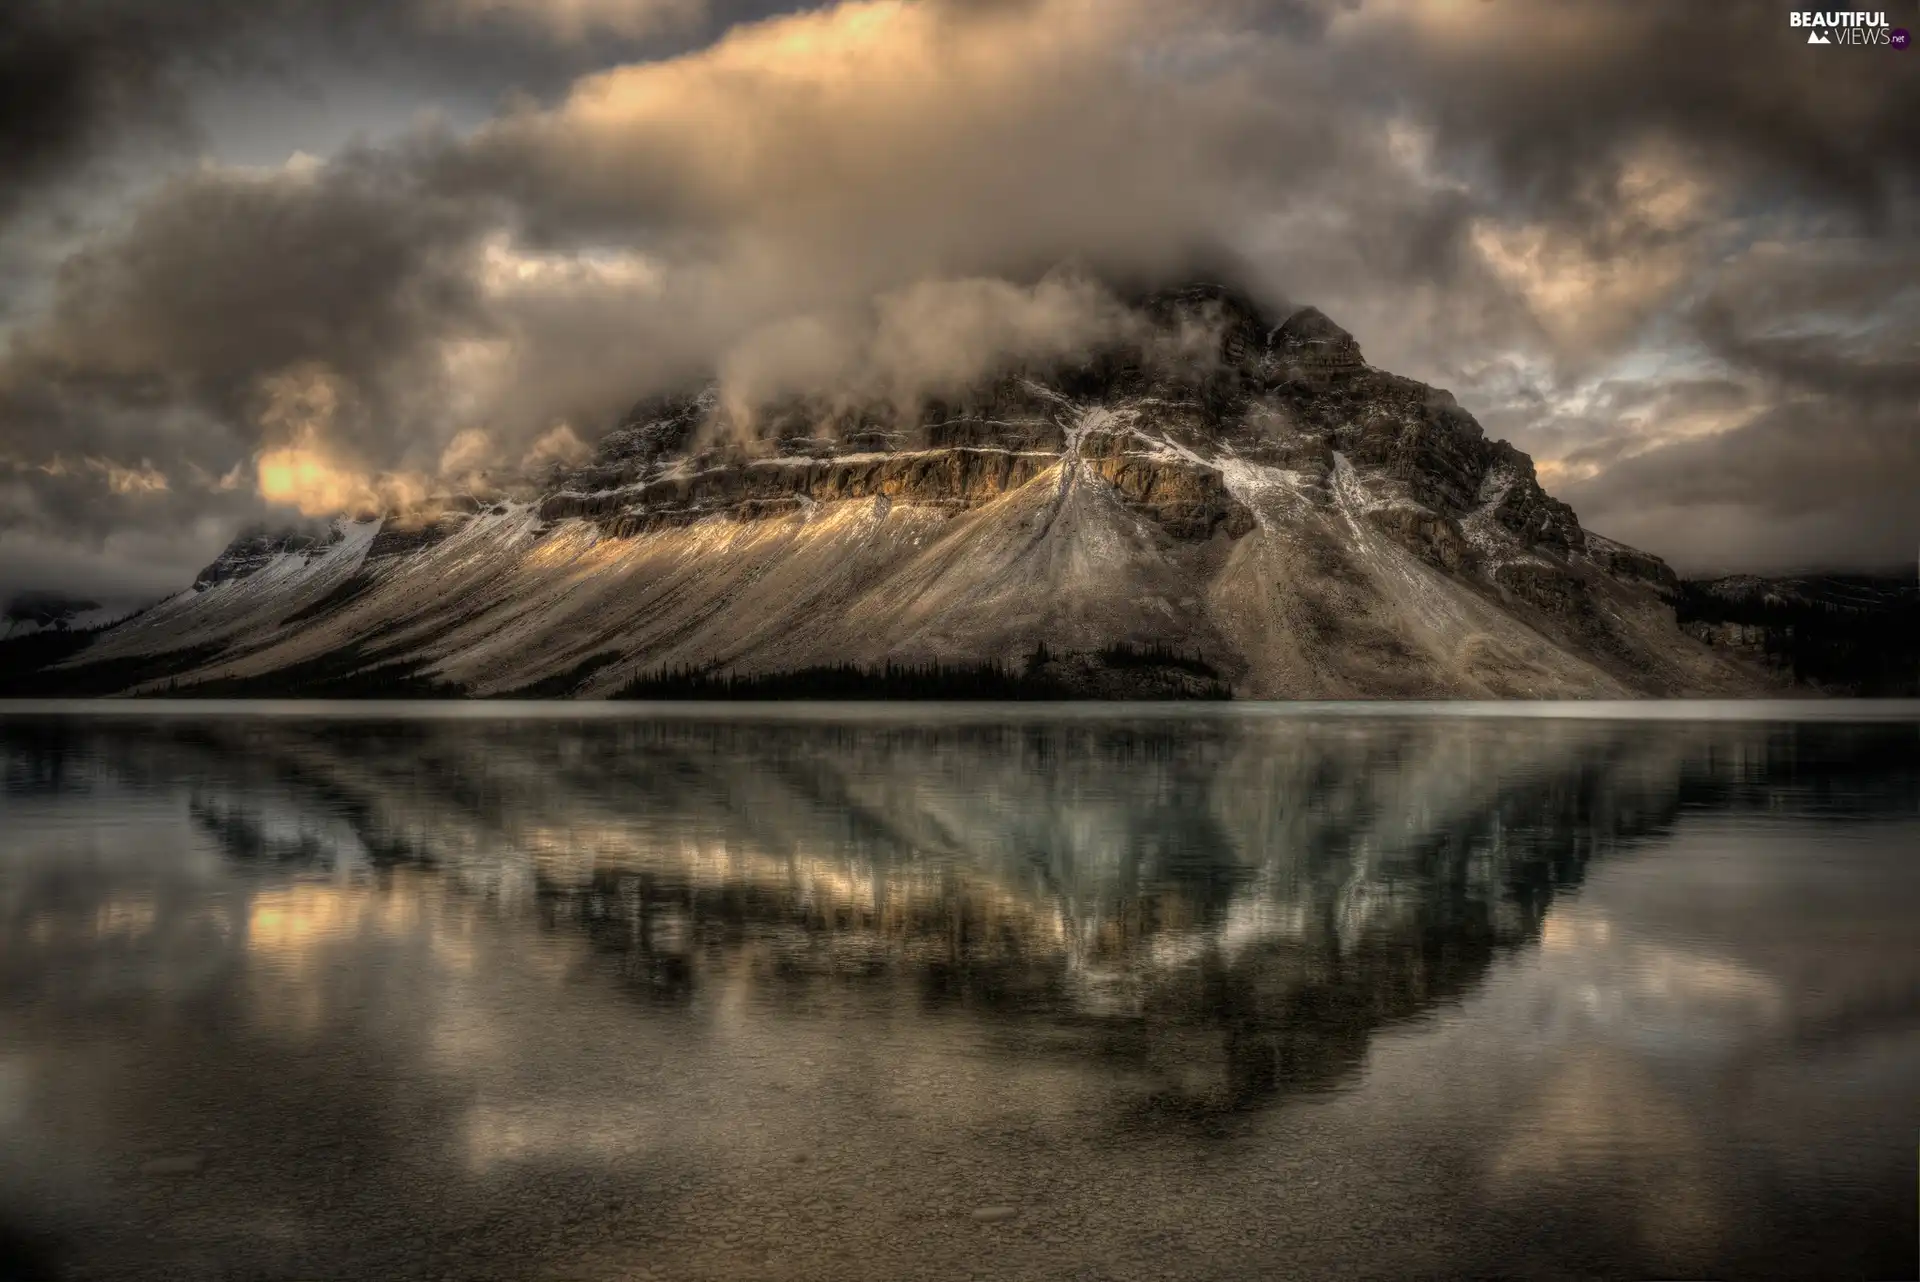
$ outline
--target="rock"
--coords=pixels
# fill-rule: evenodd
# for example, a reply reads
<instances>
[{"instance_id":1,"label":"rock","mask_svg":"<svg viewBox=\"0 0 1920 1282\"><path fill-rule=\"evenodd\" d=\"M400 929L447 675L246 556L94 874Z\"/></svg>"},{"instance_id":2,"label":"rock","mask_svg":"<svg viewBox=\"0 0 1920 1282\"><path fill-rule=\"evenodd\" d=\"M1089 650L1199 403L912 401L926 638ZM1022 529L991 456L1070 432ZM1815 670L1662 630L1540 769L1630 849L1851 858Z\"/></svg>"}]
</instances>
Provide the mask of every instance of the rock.
<instances>
[{"instance_id":1,"label":"rock","mask_svg":"<svg viewBox=\"0 0 1920 1282\"><path fill-rule=\"evenodd\" d=\"M994 1205L980 1207L971 1212L971 1218L974 1222L984 1224L996 1224L1014 1220L1019 1214L1018 1208L1007 1205Z\"/></svg>"},{"instance_id":2,"label":"rock","mask_svg":"<svg viewBox=\"0 0 1920 1282\"><path fill-rule=\"evenodd\" d=\"M1268 344L1273 365L1283 378L1304 381L1322 380L1356 373L1365 365L1360 349L1354 338L1316 308L1309 306L1299 310L1273 331Z\"/></svg>"},{"instance_id":3,"label":"rock","mask_svg":"<svg viewBox=\"0 0 1920 1282\"><path fill-rule=\"evenodd\" d=\"M1368 510L1368 518L1401 544L1423 558L1448 570L1461 570L1472 556L1472 549L1462 533L1457 521L1420 507L1394 505Z\"/></svg>"},{"instance_id":4,"label":"rock","mask_svg":"<svg viewBox=\"0 0 1920 1282\"><path fill-rule=\"evenodd\" d=\"M194 589L201 590L222 583L246 578L262 570L282 556L297 556L309 560L342 536L337 522L329 534L323 535L297 528L271 529L257 527L241 533L195 578Z\"/></svg>"}]
</instances>

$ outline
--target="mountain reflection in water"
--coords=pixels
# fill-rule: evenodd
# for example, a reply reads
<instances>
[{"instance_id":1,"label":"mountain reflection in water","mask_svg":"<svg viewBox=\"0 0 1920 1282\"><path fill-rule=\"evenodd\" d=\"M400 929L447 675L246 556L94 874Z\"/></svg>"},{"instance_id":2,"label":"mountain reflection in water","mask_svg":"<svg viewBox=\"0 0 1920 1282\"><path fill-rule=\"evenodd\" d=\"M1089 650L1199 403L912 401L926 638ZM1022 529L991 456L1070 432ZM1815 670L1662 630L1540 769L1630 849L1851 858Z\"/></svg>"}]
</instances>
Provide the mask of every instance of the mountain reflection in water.
<instances>
[{"instance_id":1,"label":"mountain reflection in water","mask_svg":"<svg viewBox=\"0 0 1920 1282\"><path fill-rule=\"evenodd\" d=\"M1915 724L1216 715L942 717L499 719L97 716L0 718L8 834L0 874L5 1051L0 1053L0 1213L89 1276L139 1276L159 1258L182 1276L396 1274L658 1276L1146 1276L1533 1268L1633 1272L1831 1261L1812 1228L1750 1256L1742 1199L1799 1194L1779 1171L1727 1173L1662 1077L1690 1054L1721 1090L1747 1090L1770 1056L1867 1026L1913 1053L1920 974L1910 938L1865 933L1876 979L1821 1006L1845 958L1818 959L1827 988L1796 989L1798 954L1766 965L1704 944L1697 924L1638 940L1580 893L1589 877L1664 850L1689 823L1795 823L1835 834L1914 822L1920 767ZM1522 1128L1485 1100L1446 1145L1409 1113L1393 1160L1376 1158L1379 1120L1346 1128L1287 1105L1384 1093L1406 1066L1369 1065L1376 1039L1404 1027L1398 1055L1501 1003L1490 974L1549 975L1576 957L1581 1001L1511 1011L1514 1054L1539 1055L1542 1022L1608 1023L1609 1047L1523 1089L1538 1114ZM1477 1236L1568 1172L1617 1182L1610 1210L1554 1203L1552 1233ZM1871 1264L1912 1224L1877 1167L1867 1185L1813 1190L1871 1213L1848 1257ZM1322 1216L1401 1204L1430 1240L1417 1250L1402 1233L1301 1244ZM1285 1203L1259 1202L1214 1163L1245 1157L1291 1135ZM1911 870L1879 888L1890 910L1915 907ZM160 1226L148 1239L102 1224L121 1215Z\"/></svg>"}]
</instances>

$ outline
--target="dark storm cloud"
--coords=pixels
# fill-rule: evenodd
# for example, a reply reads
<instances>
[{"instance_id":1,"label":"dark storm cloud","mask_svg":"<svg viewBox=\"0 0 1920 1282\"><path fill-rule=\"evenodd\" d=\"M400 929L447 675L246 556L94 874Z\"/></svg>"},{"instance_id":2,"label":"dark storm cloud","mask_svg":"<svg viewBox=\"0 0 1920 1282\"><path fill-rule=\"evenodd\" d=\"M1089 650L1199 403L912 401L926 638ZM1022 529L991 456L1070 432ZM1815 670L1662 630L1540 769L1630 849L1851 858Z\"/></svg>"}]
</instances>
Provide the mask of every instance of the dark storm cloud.
<instances>
[{"instance_id":1,"label":"dark storm cloud","mask_svg":"<svg viewBox=\"0 0 1920 1282\"><path fill-rule=\"evenodd\" d=\"M1788 23L1786 4L1688 5L1649 0L1568 3L1563 0L1483 0L1479 3L1372 5L1379 18L1366 45L1378 86L1407 100L1462 159L1477 159L1503 195L1603 228L1613 211L1606 184L1626 145L1655 134L1686 147L1689 164L1779 186L1775 192L1848 208L1884 224L1901 216L1896 206L1913 195L1920 159L1920 81L1884 50L1810 49Z\"/></svg>"},{"instance_id":2,"label":"dark storm cloud","mask_svg":"<svg viewBox=\"0 0 1920 1282\"><path fill-rule=\"evenodd\" d=\"M220 477L256 447L264 377L307 363L324 364L361 391L365 404L335 417L334 429L358 446L403 424L410 405L440 389L423 362L422 344L477 323L470 259L479 222L472 209L423 197L393 156L347 156L322 170L239 177L203 172L176 178L147 201L123 234L73 257L60 269L54 305L38 326L17 337L0 373L0 412L13 458L45 468L60 460L76 475L87 457L157 460L176 489L191 479L182 468Z\"/></svg>"},{"instance_id":3,"label":"dark storm cloud","mask_svg":"<svg viewBox=\"0 0 1920 1282\"><path fill-rule=\"evenodd\" d=\"M1884 567L1909 561L1920 531L1913 495L1920 494L1920 289L1920 251L1913 245L1855 238L1809 246L1761 245L1727 268L1689 314L1694 334L1752 395L1759 412L1728 430L1642 452L1575 490L1572 497L1597 517L1654 540L1673 540L1681 549L1678 559L1701 568L1752 569L1778 563L1806 567L1853 563ZM1707 511L1716 513L1720 535L1681 537Z\"/></svg>"},{"instance_id":4,"label":"dark storm cloud","mask_svg":"<svg viewBox=\"0 0 1920 1282\"><path fill-rule=\"evenodd\" d=\"M7 215L43 183L64 175L133 121L162 132L183 130L187 124L172 64L176 51L204 40L222 25L219 7L190 3L169 7L115 5L54 0L13 0L0 8L0 174L0 217Z\"/></svg>"},{"instance_id":5,"label":"dark storm cloud","mask_svg":"<svg viewBox=\"0 0 1920 1282\"><path fill-rule=\"evenodd\" d=\"M1694 329L1711 350L1733 365L1765 372L1796 392L1866 401L1883 399L1911 403L1920 398L1920 244L1853 239L1825 241L1816 246L1765 245L1754 248L1720 274L1715 286L1691 311Z\"/></svg>"},{"instance_id":6,"label":"dark storm cloud","mask_svg":"<svg viewBox=\"0 0 1920 1282\"><path fill-rule=\"evenodd\" d=\"M1788 24L1786 7L1676 5L1645 0L1569 3L1564 0L1374 0L1333 23L1341 83L1325 83L1351 109L1398 114L1458 193L1451 238L1428 236L1428 251L1393 279L1364 280L1361 301L1429 286L1450 290L1448 327L1467 321L1478 351L1459 343L1413 353L1423 372L1448 377L1515 344L1546 348L1563 388L1591 377L1649 325L1710 284L1719 261L1753 240L1863 236L1895 244L1920 236L1920 81L1902 56L1883 49L1810 48ZM1402 215L1389 224L1389 240L1414 223ZM1477 276L1489 266L1500 279L1490 288ZM1362 198L1357 221L1381 201Z\"/></svg>"},{"instance_id":7,"label":"dark storm cloud","mask_svg":"<svg viewBox=\"0 0 1920 1282\"><path fill-rule=\"evenodd\" d=\"M65 179L105 153L131 146L190 147L199 131L191 108L196 89L227 80L287 83L320 95L329 76L344 69L385 71L397 81L422 83L442 93L476 85L494 102L516 93L542 97L563 89L574 76L642 54L687 46L737 18L758 18L792 5L773 0L447 0L8 0L0 9L0 211L3 218L46 184Z\"/></svg>"},{"instance_id":8,"label":"dark storm cloud","mask_svg":"<svg viewBox=\"0 0 1920 1282\"><path fill-rule=\"evenodd\" d=\"M1898 54L1806 47L1777 10L1589 0L968 0L828 5L759 25L730 26L792 6L660 0L415 0L407 5L183 2L145 24L108 22L150 7L96 0L11 10L12 29L65 54L0 141L26 157L27 191L129 133L134 99L173 104L160 118L185 131L180 85L284 75L323 87L338 66L504 104L477 130L408 125L303 171L197 170L167 183L61 269L45 314L17 331L0 369L1 452L17 493L0 522L42 531L167 526L247 497L258 456L324 429L326 470L445 472L454 458L505 463L560 426L589 438L627 397L713 366L757 379L831 379L881 360L923 371L942 343L962 351L950 372L1010 341L1054 341L1099 320L1092 296L1034 283L1063 261L1125 279L1165 278L1223 251L1266 296L1312 299L1356 331L1374 362L1450 386L1495 429L1540 452L1606 529L1684 556L1685 528L1647 516L1702 492L1656 463L1751 444L1716 475L1740 521L1838 499L1795 433L1845 434L1848 458L1887 450L1876 486L1902 476L1897 424L1914 403L1889 250L1914 236L1920 97ZM1895 534L1839 513L1824 539L1833 558L1868 554ZM1679 368L1620 373L1611 366L1653 343L1689 351ZM1787 281L1753 244L1774 240L1827 265ZM913 346L885 327L902 315L937 342ZM1848 236L1851 258L1810 247Z\"/></svg>"},{"instance_id":9,"label":"dark storm cloud","mask_svg":"<svg viewBox=\"0 0 1920 1282\"><path fill-rule=\"evenodd\" d=\"M61 271L57 305L19 349L39 377L55 383L92 379L133 387L164 383L216 412L238 410L237 396L256 372L302 359L320 359L370 376L463 306L471 288L454 257L477 223L471 211L422 198L386 158L352 156L310 176L297 172L251 177L192 175L171 182L146 203L124 236L70 258Z\"/></svg>"}]
</instances>

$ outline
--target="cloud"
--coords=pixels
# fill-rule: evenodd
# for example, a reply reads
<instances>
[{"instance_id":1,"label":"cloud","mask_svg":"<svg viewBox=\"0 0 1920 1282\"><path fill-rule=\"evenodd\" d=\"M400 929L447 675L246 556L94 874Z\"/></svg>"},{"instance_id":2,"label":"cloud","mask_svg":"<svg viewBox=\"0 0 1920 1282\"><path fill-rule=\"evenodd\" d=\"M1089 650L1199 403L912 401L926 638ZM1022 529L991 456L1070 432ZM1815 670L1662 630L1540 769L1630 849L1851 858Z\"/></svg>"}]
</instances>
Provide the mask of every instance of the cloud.
<instances>
[{"instance_id":1,"label":"cloud","mask_svg":"<svg viewBox=\"0 0 1920 1282\"><path fill-rule=\"evenodd\" d=\"M1665 440L1569 490L1572 501L1629 536L1676 546L1682 563L1699 569L1818 568L1852 563L1882 568L1906 564L1920 538L1912 498L1920 487L1920 348L1913 336L1920 333L1920 254L1912 246L1860 238L1755 245L1728 264L1686 318L1698 342L1740 382L1721 407L1735 411L1718 431L1674 432Z\"/></svg>"},{"instance_id":2,"label":"cloud","mask_svg":"<svg viewBox=\"0 0 1920 1282\"><path fill-rule=\"evenodd\" d=\"M515 112L486 127L449 158L444 180L457 191L513 194L533 238L565 243L610 238L725 270L734 300L777 316L801 304L860 297L922 277L1006 273L1031 279L1063 260L1171 263L1220 238L1244 204L1236 189L1278 184L1243 162L1283 152L1309 125L1235 90L1142 63L1156 41L1180 40L1205 9L1191 4L1053 0L987 5L866 0L737 28L711 47L677 59L624 67L584 79L553 109Z\"/></svg>"},{"instance_id":3,"label":"cloud","mask_svg":"<svg viewBox=\"0 0 1920 1282\"><path fill-rule=\"evenodd\" d=\"M8 178L0 187L0 220L13 213L43 184L69 174L122 123L138 120L145 128L165 134L183 130L187 123L169 66L172 49L203 34L212 19L203 6L189 4L171 13L166 6L138 8L84 1L63 5L56 0L12 0L0 9L0 169Z\"/></svg>"},{"instance_id":4,"label":"cloud","mask_svg":"<svg viewBox=\"0 0 1920 1282\"><path fill-rule=\"evenodd\" d=\"M265 404L259 419L271 442L255 459L258 494L267 502L313 517L404 508L427 498L428 483L415 474L368 471L338 440L334 430L352 393L330 369L310 364L290 368L261 381ZM459 460L472 450L471 437L451 442L443 459Z\"/></svg>"},{"instance_id":5,"label":"cloud","mask_svg":"<svg viewBox=\"0 0 1920 1282\"><path fill-rule=\"evenodd\" d=\"M480 225L470 212L418 197L390 161L345 159L326 166L260 173L207 169L182 176L156 192L118 236L97 243L65 262L51 304L36 326L15 334L0 370L0 408L10 453L30 459L77 448L107 457L147 456L218 477L257 451L273 421L271 381L294 367L319 367L351 394L332 417L331 430L345 445L387 463L396 434L435 433L443 342L484 328L472 270Z\"/></svg>"},{"instance_id":6,"label":"cloud","mask_svg":"<svg viewBox=\"0 0 1920 1282\"><path fill-rule=\"evenodd\" d=\"M1134 318L1113 295L1093 282L1068 276L1052 276L1027 289L996 280L924 281L877 299L877 324L870 360L877 376L893 381L893 393L907 400L926 389L958 391L1013 355L1045 363L1089 351L1095 344L1124 336Z\"/></svg>"},{"instance_id":7,"label":"cloud","mask_svg":"<svg viewBox=\"0 0 1920 1282\"><path fill-rule=\"evenodd\" d=\"M175 528L265 497L301 509L470 476L573 459L635 399L719 370L737 407L789 392L905 400L962 383L1010 357L1075 351L1128 323L1103 281L1131 288L1220 264L1264 297L1313 300L1358 334L1374 362L1451 388L1495 430L1518 439L1601 527L1688 561L1687 503L1711 503L1752 523L1819 513L1821 555L1858 560L1907 537L1892 506L1846 500L1849 467L1870 496L1908 483L1899 425L1911 409L1911 309L1893 288L1914 230L1920 89L1887 58L1794 43L1779 13L1595 0L1294 0L853 0L783 13L774 2L451 0L346 7L336 35L305 0L184 0L142 26L120 0L28 4L0 19L29 38L4 48L71 51L72 76L22 82L38 132L0 125L0 154L28 157L24 201L134 127L119 102L151 92L188 136L179 78L219 78L222 65L315 67L383 48L494 87L505 105L476 129L411 119L331 155L269 170L205 164L178 170L65 259L37 316L16 326L0 359L1 529L94 540L132 525ZM336 397L323 425L292 432L272 420L287 378L323 378ZM118 487L85 458L167 478L166 492Z\"/></svg>"},{"instance_id":8,"label":"cloud","mask_svg":"<svg viewBox=\"0 0 1920 1282\"><path fill-rule=\"evenodd\" d=\"M476 428L470 428L457 433L443 451L439 463L439 475L459 478L483 470L494 456L494 448L487 432Z\"/></svg>"},{"instance_id":9,"label":"cloud","mask_svg":"<svg viewBox=\"0 0 1920 1282\"><path fill-rule=\"evenodd\" d=\"M559 423L537 439L520 459L520 469L531 474L549 465L576 466L585 461L591 454L591 447L577 435L570 424Z\"/></svg>"},{"instance_id":10,"label":"cloud","mask_svg":"<svg viewBox=\"0 0 1920 1282\"><path fill-rule=\"evenodd\" d=\"M1632 334L1684 284L1702 261L1705 240L1717 224L1717 192L1690 171L1684 162L1663 145L1643 145L1616 167L1601 170L1611 189L1595 201L1591 216L1572 222L1487 216L1475 219L1470 226L1471 244L1494 275L1518 297L1563 361L1578 363L1583 353L1608 352Z\"/></svg>"},{"instance_id":11,"label":"cloud","mask_svg":"<svg viewBox=\"0 0 1920 1282\"><path fill-rule=\"evenodd\" d=\"M150 460L143 459L136 467L129 467L108 460L90 458L85 461L88 467L106 477L109 491L117 495L130 495L149 494L167 491L170 487L166 476L154 468Z\"/></svg>"},{"instance_id":12,"label":"cloud","mask_svg":"<svg viewBox=\"0 0 1920 1282\"><path fill-rule=\"evenodd\" d=\"M1477 181L1559 221L1605 227L1612 218L1616 174L1632 167L1648 142L1662 144L1702 182L1734 184L1777 197L1787 188L1816 194L1815 199L1884 221L1904 216L1920 152L1920 123L1912 109L1920 91L1895 57L1852 57L1863 50L1814 53L1788 28L1786 10L1763 6L1680 7L1656 0L1489 0L1374 0L1344 13L1341 30L1372 76L1418 102L1441 150L1475 163Z\"/></svg>"},{"instance_id":13,"label":"cloud","mask_svg":"<svg viewBox=\"0 0 1920 1282\"><path fill-rule=\"evenodd\" d=\"M1099 344L1141 335L1142 319L1098 282L1069 273L1055 273L1028 287L993 278L926 280L875 297L869 306L837 314L808 313L753 330L721 355L718 368L722 399L736 421L750 421L759 408L786 396L801 395L852 404L887 402L909 411L929 397L954 394L1014 361L1047 362L1089 353Z\"/></svg>"},{"instance_id":14,"label":"cloud","mask_svg":"<svg viewBox=\"0 0 1920 1282\"><path fill-rule=\"evenodd\" d=\"M651 35L663 29L687 28L706 13L705 0L428 0L427 16L445 21L506 20L560 40L576 43L606 33L628 36Z\"/></svg>"},{"instance_id":15,"label":"cloud","mask_svg":"<svg viewBox=\"0 0 1920 1282\"><path fill-rule=\"evenodd\" d=\"M0 7L0 173L0 224L26 209L65 202L59 189L113 161L154 162L156 149L189 161L208 133L199 114L226 90L303 101L307 114L322 114L330 94L364 94L371 78L461 97L471 87L483 102L511 93L549 94L584 72L638 56L659 36L686 38L741 11L762 13L777 0L275 0L10 0Z\"/></svg>"},{"instance_id":16,"label":"cloud","mask_svg":"<svg viewBox=\"0 0 1920 1282\"><path fill-rule=\"evenodd\" d=\"M1053 0L1017 5L904 4L878 0L790 16L734 31L709 50L587 78L553 109L517 109L467 139L427 129L389 146L266 171L204 166L159 188L119 231L64 264L47 314L17 337L0 374L0 399L21 442L85 439L124 456L134 412L164 403L182 413L181 439L160 442L205 475L224 475L260 448L263 387L293 367L320 367L342 392L327 439L368 470L427 470L461 432L482 431L509 460L559 422L604 424L634 399L722 366L777 389L820 385L794 376L804 334L857 347L861 379L896 396L925 380L952 382L1011 346L1079 343L1086 291L1030 283L1062 259L1164 272L1219 236L1231 195L1220 153L1252 139L1251 125L1173 80L1149 89L1126 41L1164 27L1160 8ZM1160 118L1164 106L1195 117L1190 129ZM1196 198L1210 184L1223 205Z\"/></svg>"}]
</instances>

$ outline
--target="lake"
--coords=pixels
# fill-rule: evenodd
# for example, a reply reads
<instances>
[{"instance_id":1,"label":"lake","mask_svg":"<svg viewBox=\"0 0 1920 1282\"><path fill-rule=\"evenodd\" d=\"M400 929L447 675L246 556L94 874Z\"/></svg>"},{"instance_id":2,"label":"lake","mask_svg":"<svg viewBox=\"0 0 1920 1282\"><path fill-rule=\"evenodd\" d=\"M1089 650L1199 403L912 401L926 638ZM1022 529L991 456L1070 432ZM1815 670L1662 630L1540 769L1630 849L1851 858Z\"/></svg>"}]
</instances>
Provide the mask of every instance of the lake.
<instances>
[{"instance_id":1,"label":"lake","mask_svg":"<svg viewBox=\"0 0 1920 1282\"><path fill-rule=\"evenodd\" d=\"M1920 706L1822 705L1096 706L0 705L0 1276L218 1279L408 1278L709 1279L1914 1276L1920 1089Z\"/></svg>"}]
</instances>

